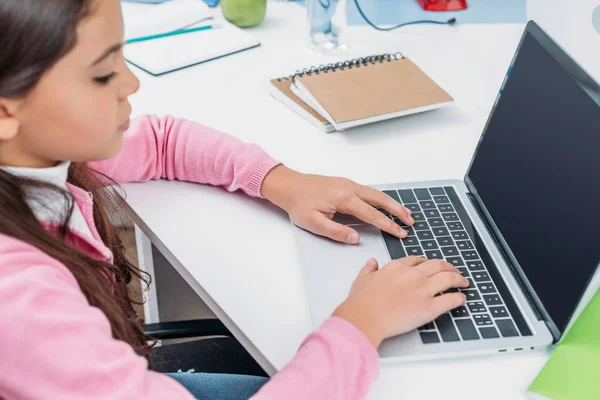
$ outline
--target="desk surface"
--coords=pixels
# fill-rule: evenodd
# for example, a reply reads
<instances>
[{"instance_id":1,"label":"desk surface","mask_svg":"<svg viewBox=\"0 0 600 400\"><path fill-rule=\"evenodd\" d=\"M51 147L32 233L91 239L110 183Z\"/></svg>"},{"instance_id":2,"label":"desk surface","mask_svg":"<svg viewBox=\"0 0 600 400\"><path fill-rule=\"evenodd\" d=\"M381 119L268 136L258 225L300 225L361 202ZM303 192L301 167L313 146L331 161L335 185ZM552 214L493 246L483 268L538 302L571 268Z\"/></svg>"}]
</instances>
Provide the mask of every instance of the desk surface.
<instances>
[{"instance_id":1,"label":"desk surface","mask_svg":"<svg viewBox=\"0 0 600 400\"><path fill-rule=\"evenodd\" d=\"M345 54L325 56L308 51L304 9L294 4L269 1L266 21L260 27L248 31L262 42L259 48L158 78L154 78L134 68L142 84L140 92L131 99L135 113L171 114L197 121L234 135L245 141L258 143L273 156L299 171L344 176L365 184L372 184L463 177L522 31L523 25L414 26L390 33L381 33L366 27L345 28L342 38L350 45ZM156 181L148 183L124 185L133 219L169 256L182 275L194 289L201 286L277 369L283 367L294 355L300 343L312 328L291 226L285 214L265 201L250 199L239 193L230 194L219 188L179 182ZM266 90L270 78L287 75L302 67L365 55L401 51L413 60L455 98L456 105L435 112L405 117L339 133L324 134L272 98ZM467 399L519 399L547 358L545 351L485 357L388 365L383 365L379 379L372 388L368 399L462 398Z\"/></svg>"}]
</instances>

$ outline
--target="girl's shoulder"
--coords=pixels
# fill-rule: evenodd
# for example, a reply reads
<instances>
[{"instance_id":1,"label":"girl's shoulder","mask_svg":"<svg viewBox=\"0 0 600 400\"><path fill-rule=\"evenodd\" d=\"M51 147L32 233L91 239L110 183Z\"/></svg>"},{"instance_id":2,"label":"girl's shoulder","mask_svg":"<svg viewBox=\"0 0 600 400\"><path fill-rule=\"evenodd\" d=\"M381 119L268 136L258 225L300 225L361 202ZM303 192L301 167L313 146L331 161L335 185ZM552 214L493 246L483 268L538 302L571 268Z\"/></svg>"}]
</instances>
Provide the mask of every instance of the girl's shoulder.
<instances>
[{"instance_id":1,"label":"girl's shoulder","mask_svg":"<svg viewBox=\"0 0 600 400\"><path fill-rule=\"evenodd\" d=\"M0 233L0 280L5 280L9 277L21 274L31 275L32 279L42 279L51 276L61 279L78 286L77 281L67 267L63 264L40 249L26 242Z\"/></svg>"}]
</instances>

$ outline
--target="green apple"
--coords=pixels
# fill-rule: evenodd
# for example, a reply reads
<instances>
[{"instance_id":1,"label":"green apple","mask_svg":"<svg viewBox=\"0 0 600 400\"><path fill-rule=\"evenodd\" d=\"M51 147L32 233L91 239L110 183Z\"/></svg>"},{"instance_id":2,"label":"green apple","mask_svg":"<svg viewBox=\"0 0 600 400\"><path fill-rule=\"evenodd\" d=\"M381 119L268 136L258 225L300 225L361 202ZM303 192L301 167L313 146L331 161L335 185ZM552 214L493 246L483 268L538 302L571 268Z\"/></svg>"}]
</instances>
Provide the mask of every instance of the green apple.
<instances>
[{"instance_id":1,"label":"green apple","mask_svg":"<svg viewBox=\"0 0 600 400\"><path fill-rule=\"evenodd\" d=\"M221 0L221 6L223 14L226 20L239 27L251 27L259 25L264 19L266 12L266 0Z\"/></svg>"}]
</instances>

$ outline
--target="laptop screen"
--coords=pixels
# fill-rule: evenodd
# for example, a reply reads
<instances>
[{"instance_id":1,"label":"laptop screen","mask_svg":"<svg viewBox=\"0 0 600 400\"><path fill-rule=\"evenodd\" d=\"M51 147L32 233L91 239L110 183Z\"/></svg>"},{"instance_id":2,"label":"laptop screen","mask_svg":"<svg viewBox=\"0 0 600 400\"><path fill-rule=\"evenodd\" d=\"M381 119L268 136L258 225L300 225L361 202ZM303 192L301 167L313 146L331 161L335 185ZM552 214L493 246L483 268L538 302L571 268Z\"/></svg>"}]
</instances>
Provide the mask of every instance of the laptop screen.
<instances>
[{"instance_id":1,"label":"laptop screen","mask_svg":"<svg viewBox=\"0 0 600 400\"><path fill-rule=\"evenodd\" d=\"M486 127L466 178L493 220L500 235L555 325L562 334L600 260L600 91L595 83L537 28L530 23Z\"/></svg>"}]
</instances>

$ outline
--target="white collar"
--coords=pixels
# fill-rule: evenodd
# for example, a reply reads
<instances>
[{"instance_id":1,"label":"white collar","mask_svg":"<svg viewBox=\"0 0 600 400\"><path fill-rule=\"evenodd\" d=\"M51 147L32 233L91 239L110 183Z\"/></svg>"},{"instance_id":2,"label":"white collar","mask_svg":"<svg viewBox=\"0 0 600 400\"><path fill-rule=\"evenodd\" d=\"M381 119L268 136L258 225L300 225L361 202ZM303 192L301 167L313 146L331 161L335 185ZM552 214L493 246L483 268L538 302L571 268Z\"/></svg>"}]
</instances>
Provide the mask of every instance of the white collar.
<instances>
[{"instance_id":1,"label":"white collar","mask_svg":"<svg viewBox=\"0 0 600 400\"><path fill-rule=\"evenodd\" d=\"M0 168L13 175L24 178L29 178L45 182L51 183L61 188L66 189L66 185L69 169L71 162L69 161L64 161L52 167L44 168L17 167L11 166L0 166Z\"/></svg>"},{"instance_id":2,"label":"white collar","mask_svg":"<svg viewBox=\"0 0 600 400\"><path fill-rule=\"evenodd\" d=\"M63 221L67 207L66 201L63 195L54 195L48 198L46 194L40 193L38 189L33 189L29 195L27 200L37 219L42 222L60 223ZM9 173L18 177L35 179L35 180L49 183L68 191L67 180L70 165L71 161L64 161L55 166L47 168L37 168L4 166L0 166L0 168ZM79 208L76 203L73 208L73 212L69 224L69 228L73 229L83 234L93 237L90 229Z\"/></svg>"}]
</instances>

